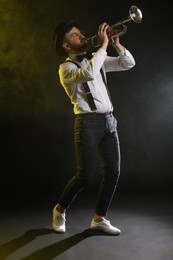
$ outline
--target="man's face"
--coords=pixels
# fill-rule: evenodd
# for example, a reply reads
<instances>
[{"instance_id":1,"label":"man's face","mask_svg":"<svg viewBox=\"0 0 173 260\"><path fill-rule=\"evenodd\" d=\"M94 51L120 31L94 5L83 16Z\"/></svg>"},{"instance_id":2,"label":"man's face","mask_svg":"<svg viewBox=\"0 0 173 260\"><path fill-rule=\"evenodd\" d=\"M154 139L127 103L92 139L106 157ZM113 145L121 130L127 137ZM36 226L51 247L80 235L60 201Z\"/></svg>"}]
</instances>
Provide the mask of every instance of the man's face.
<instances>
[{"instance_id":1,"label":"man's face","mask_svg":"<svg viewBox=\"0 0 173 260\"><path fill-rule=\"evenodd\" d=\"M68 52L71 53L80 53L86 51L88 48L88 46L86 38L82 33L80 30L75 27L73 27L70 31L66 33L64 39L64 43L66 43L68 47Z\"/></svg>"}]
</instances>

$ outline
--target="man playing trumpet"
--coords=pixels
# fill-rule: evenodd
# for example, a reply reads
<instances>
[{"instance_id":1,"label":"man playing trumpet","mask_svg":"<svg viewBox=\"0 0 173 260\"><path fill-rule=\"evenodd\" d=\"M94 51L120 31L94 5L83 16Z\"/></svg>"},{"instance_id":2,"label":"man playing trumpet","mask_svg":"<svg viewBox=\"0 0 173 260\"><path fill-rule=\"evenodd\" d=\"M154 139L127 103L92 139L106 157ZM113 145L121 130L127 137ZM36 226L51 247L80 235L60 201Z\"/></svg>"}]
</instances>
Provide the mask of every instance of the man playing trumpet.
<instances>
[{"instance_id":1,"label":"man playing trumpet","mask_svg":"<svg viewBox=\"0 0 173 260\"><path fill-rule=\"evenodd\" d=\"M98 153L101 160L102 172L100 176L100 184L97 201L91 221L90 225L91 229L102 231L114 235L118 235L122 232L116 227L114 227L106 217L113 198L120 174L120 149L117 128L117 122L110 93L107 87L106 73L116 71L125 71L135 67L135 61L132 55L120 42L119 37L115 37L111 43L118 55L111 57L107 55L107 50L110 40L113 36L113 32L107 23L102 23L98 29L97 36L99 43L99 48L91 55L88 51L88 43L86 38L83 33L79 30L74 21L67 23L62 23L57 26L54 33L55 48L57 53L60 57L66 57L65 61L60 65L58 70L60 81L73 106L74 116L74 134L76 154L76 172L67 183L63 190L61 195L53 209L53 217L52 226L55 231L61 233L66 231L66 215L67 211L77 194L91 182L95 173L97 158ZM66 145L65 138L64 145Z\"/></svg>"}]
</instances>

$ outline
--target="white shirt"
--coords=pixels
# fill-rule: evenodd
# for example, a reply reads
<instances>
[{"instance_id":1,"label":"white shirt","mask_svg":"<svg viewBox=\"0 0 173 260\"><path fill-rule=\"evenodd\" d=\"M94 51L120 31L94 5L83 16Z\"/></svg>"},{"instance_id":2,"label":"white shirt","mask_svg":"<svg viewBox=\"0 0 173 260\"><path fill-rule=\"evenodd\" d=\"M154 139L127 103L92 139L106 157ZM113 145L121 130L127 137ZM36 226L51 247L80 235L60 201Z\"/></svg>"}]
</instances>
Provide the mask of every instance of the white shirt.
<instances>
[{"instance_id":1,"label":"white shirt","mask_svg":"<svg viewBox=\"0 0 173 260\"><path fill-rule=\"evenodd\" d=\"M106 72L117 71L123 71L131 69L135 65L135 61L131 53L127 50L121 53L117 57L113 57L107 56L107 52L100 48L97 52L94 53L92 59L90 60L85 59L81 62L77 62L76 55L70 55L65 61L74 61L79 64L81 68L78 68L74 63L70 62L65 62L59 65L59 73L60 81L71 101L74 107L74 114L88 113L92 112L87 101L86 95L82 83L87 82L93 97L97 109L96 113L106 113L114 110L113 109L112 104L109 98L106 87L102 79L100 71L101 67L102 67L104 73L106 76Z\"/></svg>"}]
</instances>

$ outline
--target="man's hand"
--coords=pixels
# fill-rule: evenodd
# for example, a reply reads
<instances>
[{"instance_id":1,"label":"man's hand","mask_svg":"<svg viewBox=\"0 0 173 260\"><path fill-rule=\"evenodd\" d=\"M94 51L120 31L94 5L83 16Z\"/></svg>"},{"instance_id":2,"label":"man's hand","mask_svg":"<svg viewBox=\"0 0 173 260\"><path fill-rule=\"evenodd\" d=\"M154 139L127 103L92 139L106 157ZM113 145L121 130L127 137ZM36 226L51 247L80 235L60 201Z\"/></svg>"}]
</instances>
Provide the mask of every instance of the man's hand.
<instances>
[{"instance_id":1,"label":"man's hand","mask_svg":"<svg viewBox=\"0 0 173 260\"><path fill-rule=\"evenodd\" d=\"M119 33L114 29L113 30L110 26L107 31L107 34L109 39L111 43L118 52L123 52L125 48L120 43Z\"/></svg>"},{"instance_id":2,"label":"man's hand","mask_svg":"<svg viewBox=\"0 0 173 260\"><path fill-rule=\"evenodd\" d=\"M106 23L102 23L99 27L98 30L97 35L100 46L100 47L106 51L109 41L108 34L107 36L107 31L109 27L110 26Z\"/></svg>"}]
</instances>

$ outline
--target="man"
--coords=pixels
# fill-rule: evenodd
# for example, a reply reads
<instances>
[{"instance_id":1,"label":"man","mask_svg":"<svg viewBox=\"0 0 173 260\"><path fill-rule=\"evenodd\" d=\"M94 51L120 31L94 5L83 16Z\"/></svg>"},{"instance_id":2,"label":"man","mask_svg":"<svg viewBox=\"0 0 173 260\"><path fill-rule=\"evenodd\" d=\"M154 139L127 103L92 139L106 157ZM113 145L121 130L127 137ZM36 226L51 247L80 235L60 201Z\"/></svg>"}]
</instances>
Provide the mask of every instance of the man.
<instances>
[{"instance_id":1,"label":"man","mask_svg":"<svg viewBox=\"0 0 173 260\"><path fill-rule=\"evenodd\" d=\"M76 196L88 183L92 178L95 171L97 153L98 151L102 162L102 167L103 171L100 186L98 199L93 218L91 221L91 229L102 231L110 234L117 235L121 233L119 229L113 226L106 218L115 190L118 180L120 172L120 151L117 130L117 121L113 114L113 106L107 86L106 81L106 72L117 71L123 71L131 69L135 64L134 58L128 50L120 44L119 37L115 38L112 44L118 54L117 58L107 56L107 50L112 32L108 24L104 23L99 26L97 34L99 44L99 48L89 58L85 57L81 60L81 54L86 54L88 50L88 45L87 40L75 24L73 20L68 23L62 23L56 27L54 34L55 45L57 54L62 57L69 56L59 67L59 73L60 81L70 99L74 109L75 119L75 128L74 132L77 163L76 174L69 181L66 185L61 195L57 204L53 210L53 217L52 226L55 231L61 233L66 232L66 211L69 207Z\"/></svg>"}]
</instances>

